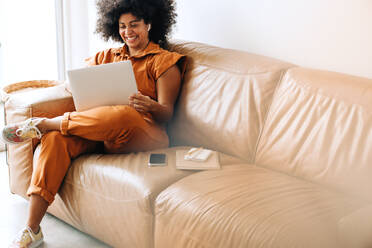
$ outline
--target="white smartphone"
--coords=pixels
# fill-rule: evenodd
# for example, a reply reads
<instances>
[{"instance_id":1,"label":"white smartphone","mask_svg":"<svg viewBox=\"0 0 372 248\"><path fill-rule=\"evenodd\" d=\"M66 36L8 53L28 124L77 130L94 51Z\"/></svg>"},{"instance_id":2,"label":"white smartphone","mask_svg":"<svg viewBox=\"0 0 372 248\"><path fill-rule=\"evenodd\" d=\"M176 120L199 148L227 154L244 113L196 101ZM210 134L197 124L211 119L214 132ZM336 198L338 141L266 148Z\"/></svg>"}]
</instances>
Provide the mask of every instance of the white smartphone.
<instances>
[{"instance_id":1,"label":"white smartphone","mask_svg":"<svg viewBox=\"0 0 372 248\"><path fill-rule=\"evenodd\" d=\"M167 159L166 154L162 153L151 153L149 157L148 166L151 167L162 166L166 166L167 164Z\"/></svg>"}]
</instances>

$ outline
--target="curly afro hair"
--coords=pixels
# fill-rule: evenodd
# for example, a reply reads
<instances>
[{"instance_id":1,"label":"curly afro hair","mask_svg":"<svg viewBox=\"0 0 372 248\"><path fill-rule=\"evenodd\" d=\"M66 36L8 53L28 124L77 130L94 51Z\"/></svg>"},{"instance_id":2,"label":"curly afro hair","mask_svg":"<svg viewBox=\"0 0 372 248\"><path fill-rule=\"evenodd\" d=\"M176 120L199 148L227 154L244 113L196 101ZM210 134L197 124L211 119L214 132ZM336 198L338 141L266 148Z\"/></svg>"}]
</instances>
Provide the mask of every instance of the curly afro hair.
<instances>
[{"instance_id":1,"label":"curly afro hair","mask_svg":"<svg viewBox=\"0 0 372 248\"><path fill-rule=\"evenodd\" d=\"M110 40L122 42L119 32L119 28L118 21L121 15L126 13L130 13L139 18L143 19L146 24L151 23L151 29L149 32L149 39L164 48L168 48L168 37L172 29L172 27L176 22L177 15L175 11L175 4L173 0L96 0L98 17L96 31L106 41Z\"/></svg>"}]
</instances>

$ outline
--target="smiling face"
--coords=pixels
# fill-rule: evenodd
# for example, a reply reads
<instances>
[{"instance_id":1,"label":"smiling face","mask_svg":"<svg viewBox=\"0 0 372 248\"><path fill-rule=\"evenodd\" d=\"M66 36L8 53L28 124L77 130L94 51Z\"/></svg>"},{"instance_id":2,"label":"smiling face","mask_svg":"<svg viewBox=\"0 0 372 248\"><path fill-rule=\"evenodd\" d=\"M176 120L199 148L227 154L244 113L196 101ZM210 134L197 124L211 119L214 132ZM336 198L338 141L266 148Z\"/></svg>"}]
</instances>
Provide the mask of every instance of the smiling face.
<instances>
[{"instance_id":1,"label":"smiling face","mask_svg":"<svg viewBox=\"0 0 372 248\"><path fill-rule=\"evenodd\" d=\"M129 49L129 54L134 55L144 49L145 49L149 41L148 34L150 25L145 23L143 19L138 18L130 13L126 13L121 15L119 19L119 32L122 39L125 42Z\"/></svg>"}]
</instances>

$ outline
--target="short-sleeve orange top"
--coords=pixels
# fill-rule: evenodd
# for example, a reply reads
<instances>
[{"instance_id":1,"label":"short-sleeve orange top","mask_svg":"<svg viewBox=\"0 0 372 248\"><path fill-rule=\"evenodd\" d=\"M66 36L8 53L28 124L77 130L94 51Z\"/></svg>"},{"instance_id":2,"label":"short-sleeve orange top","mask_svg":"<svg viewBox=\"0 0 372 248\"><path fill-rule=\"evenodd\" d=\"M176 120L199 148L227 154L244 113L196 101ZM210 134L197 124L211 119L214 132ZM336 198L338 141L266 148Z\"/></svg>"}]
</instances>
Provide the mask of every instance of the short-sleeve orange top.
<instances>
[{"instance_id":1,"label":"short-sleeve orange top","mask_svg":"<svg viewBox=\"0 0 372 248\"><path fill-rule=\"evenodd\" d=\"M96 65L129 60L132 62L133 69L135 76L138 90L144 95L148 96L157 101L156 82L162 74L175 64L179 66L182 77L185 69L185 56L175 52L171 52L162 48L157 44L153 42L149 42L148 46L139 54L130 57L126 44L125 46L118 48L112 48L99 52L94 56L86 60L89 65Z\"/></svg>"}]
</instances>

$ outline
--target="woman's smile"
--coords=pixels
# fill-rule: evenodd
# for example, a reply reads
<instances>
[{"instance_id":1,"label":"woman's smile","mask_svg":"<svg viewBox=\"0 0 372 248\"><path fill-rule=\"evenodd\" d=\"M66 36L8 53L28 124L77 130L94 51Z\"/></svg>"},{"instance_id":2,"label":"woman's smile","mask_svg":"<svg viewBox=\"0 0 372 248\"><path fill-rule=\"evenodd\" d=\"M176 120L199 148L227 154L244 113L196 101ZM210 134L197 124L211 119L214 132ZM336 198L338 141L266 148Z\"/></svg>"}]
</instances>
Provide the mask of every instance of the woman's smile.
<instances>
[{"instance_id":1,"label":"woman's smile","mask_svg":"<svg viewBox=\"0 0 372 248\"><path fill-rule=\"evenodd\" d=\"M146 48L149 41L148 35L149 29L149 24L146 24L143 19L138 18L131 13L127 13L121 15L119 19L119 32L121 37L128 47L130 55L134 55Z\"/></svg>"}]
</instances>

